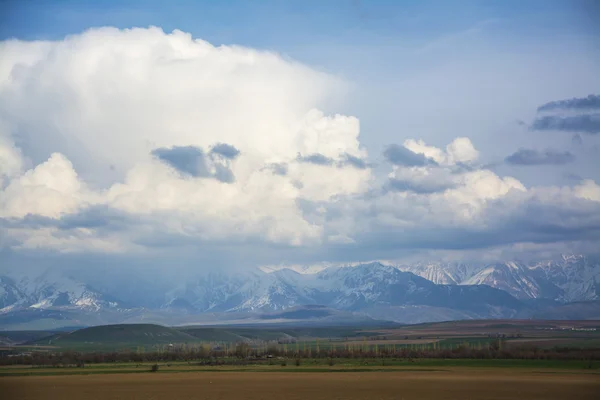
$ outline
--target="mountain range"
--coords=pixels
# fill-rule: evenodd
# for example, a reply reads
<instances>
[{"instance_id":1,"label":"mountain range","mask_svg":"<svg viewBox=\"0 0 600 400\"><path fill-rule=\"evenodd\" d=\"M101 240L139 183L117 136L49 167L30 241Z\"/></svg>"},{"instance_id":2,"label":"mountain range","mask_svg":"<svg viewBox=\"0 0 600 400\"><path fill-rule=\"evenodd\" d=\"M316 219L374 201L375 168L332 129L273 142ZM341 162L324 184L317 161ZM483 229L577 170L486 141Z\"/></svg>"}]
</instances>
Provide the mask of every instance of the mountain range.
<instances>
[{"instance_id":1,"label":"mountain range","mask_svg":"<svg viewBox=\"0 0 600 400\"><path fill-rule=\"evenodd\" d=\"M459 319L508 318L528 318L544 316L591 318L600 318L600 263L598 258L573 255L551 260L523 263L512 261L488 264L422 263L407 265L386 265L376 262L351 266L330 266L326 268L275 268L233 272L215 271L179 279L141 279L124 276L104 277L81 270L49 270L33 272L25 269L0 274L0 329L23 329L94 325L99 323L150 322L175 324L244 323L321 319L325 322L333 323L381 320L409 323Z\"/></svg>"},{"instance_id":2,"label":"mountain range","mask_svg":"<svg viewBox=\"0 0 600 400\"><path fill-rule=\"evenodd\" d=\"M549 299L565 302L596 300L600 297L600 260L596 257L588 257L581 255L564 255L557 259L524 263L513 261L483 265L478 265L431 263L397 266L400 270L412 272L435 283L442 284L475 285L487 285L507 292L519 299Z\"/></svg>"}]
</instances>

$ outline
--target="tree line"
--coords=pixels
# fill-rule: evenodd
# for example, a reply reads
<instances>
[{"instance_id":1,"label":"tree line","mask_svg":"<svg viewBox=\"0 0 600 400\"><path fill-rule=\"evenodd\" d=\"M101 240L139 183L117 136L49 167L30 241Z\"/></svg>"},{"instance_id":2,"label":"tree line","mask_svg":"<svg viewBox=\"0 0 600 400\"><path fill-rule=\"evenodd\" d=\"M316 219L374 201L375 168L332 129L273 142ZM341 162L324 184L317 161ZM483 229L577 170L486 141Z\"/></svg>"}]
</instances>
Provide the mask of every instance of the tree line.
<instances>
[{"instance_id":1,"label":"tree line","mask_svg":"<svg viewBox=\"0 0 600 400\"><path fill-rule=\"evenodd\" d=\"M119 363L174 362L179 361L196 362L203 365L241 364L264 363L274 358L296 360L325 358L329 359L344 358L351 359L370 358L389 358L410 360L427 358L448 359L498 359L557 360L600 360L600 348L590 349L566 347L541 348L534 345L523 344L519 345L507 345L500 339L483 345L466 343L444 348L436 346L399 347L392 345L374 346L315 348L289 348L285 346L254 347L246 343L239 343L229 348L224 348L205 346L196 347L180 346L154 351L127 350L123 351L99 352L53 351L37 351L29 353L11 354L0 355L0 365L65 366L85 366L85 364L106 363Z\"/></svg>"}]
</instances>

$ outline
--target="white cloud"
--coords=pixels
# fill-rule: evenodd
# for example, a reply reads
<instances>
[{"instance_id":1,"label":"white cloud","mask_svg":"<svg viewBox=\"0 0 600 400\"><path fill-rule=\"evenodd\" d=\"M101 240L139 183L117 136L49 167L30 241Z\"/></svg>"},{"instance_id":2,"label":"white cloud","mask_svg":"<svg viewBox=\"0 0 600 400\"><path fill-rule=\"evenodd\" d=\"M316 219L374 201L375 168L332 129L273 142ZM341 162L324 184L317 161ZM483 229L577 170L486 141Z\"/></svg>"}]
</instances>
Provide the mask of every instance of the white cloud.
<instances>
[{"instance_id":1,"label":"white cloud","mask_svg":"<svg viewBox=\"0 0 600 400\"><path fill-rule=\"evenodd\" d=\"M130 252L171 241L236 252L235 245L250 244L259 258L267 246L300 250L289 257L302 258L302 250L313 251L313 257L346 257L349 248L375 260L381 248L433 248L480 247L504 241L514 228L516 240L539 240L527 227L510 228L527 222L531 211L579 213L567 221L570 230L596 221L582 217L582 212L594 213L600 201L598 185L592 180L573 188L535 188L477 165L480 155L468 137L458 137L442 149L418 140L406 140L403 146L434 161L392 166L387 184L369 168L356 168L346 162L349 155L367 161L369 153L360 145L360 121L354 116L326 115L321 111L331 98L344 94L344 85L337 79L273 54L235 46L215 46L177 31L167 35L157 28L125 30L101 28L54 42L5 42L0 45L0 216L11 223L2 228L16 249L52 248L63 252ZM218 143L235 147L237 156L206 162L207 173L183 174L173 164L152 155L153 149L192 148L202 158ZM118 227L97 222L103 215L86 216L85 223L67 217L83 213L91 206L118 212ZM14 221L32 214L48 218L38 226L19 227ZM231 172L233 179L215 179L219 167ZM303 162L302 157L314 155L328 161L323 163ZM563 229L560 219L549 219L553 227ZM286 165L274 172L271 164Z\"/></svg>"},{"instance_id":2,"label":"white cloud","mask_svg":"<svg viewBox=\"0 0 600 400\"><path fill-rule=\"evenodd\" d=\"M123 30L102 27L55 42L32 43L13 41L3 44L0 65L0 102L3 108L3 122L12 129L5 137L20 135L24 154L38 165L12 181L0 196L5 217L22 217L30 213L55 218L90 204L102 204L134 214L170 213L182 219L177 231L204 239L223 239L256 235L268 241L295 245L319 239L322 228L305 221L296 205L296 199L327 200L332 197L363 191L370 180L370 171L295 162L297 154L319 153L338 161L346 154L366 158L366 152L358 145L359 125L357 118L343 115L327 116L316 109L344 87L339 80L273 54L234 46L216 47L178 31L166 35L158 28ZM225 143L239 148L240 156L227 164L236 180L232 183L180 176L170 167L151 156L152 149L179 146L195 146L206 149L217 143ZM0 159L8 174L20 169L12 143L2 142ZM276 162L289 163L287 176L274 175L264 166ZM78 176L91 184L102 183L106 190L88 191Z\"/></svg>"},{"instance_id":3,"label":"white cloud","mask_svg":"<svg viewBox=\"0 0 600 400\"><path fill-rule=\"evenodd\" d=\"M0 136L0 189L3 185L4 181L9 179L13 177L19 173L22 168L22 163L21 156L18 150L10 143L5 139Z\"/></svg>"},{"instance_id":4,"label":"white cloud","mask_svg":"<svg viewBox=\"0 0 600 400\"><path fill-rule=\"evenodd\" d=\"M158 28L125 30L102 28L71 36L64 40L35 46L25 42L12 42L0 61L2 95L0 99L5 117L14 129L21 128L29 155L39 164L53 152L60 152L70 159L85 178L106 181L111 165L123 174L136 163L144 160L153 148L190 145L206 147L217 142L233 144L243 152L250 152L260 157L291 158L299 151L316 152L331 148L356 151L358 123L354 118L323 119L318 113L309 111L324 104L329 96L342 88L340 81L299 64L287 61L274 54L240 47L215 46L178 31L166 35Z\"/></svg>"},{"instance_id":5,"label":"white cloud","mask_svg":"<svg viewBox=\"0 0 600 400\"><path fill-rule=\"evenodd\" d=\"M0 217L23 217L28 214L34 214L49 217L57 218L67 213L73 213L85 204L84 194L82 193L85 189L80 181L70 162L62 154L54 153L47 161L11 181L9 185L0 194Z\"/></svg>"},{"instance_id":6,"label":"white cloud","mask_svg":"<svg viewBox=\"0 0 600 400\"><path fill-rule=\"evenodd\" d=\"M446 150L448 155L449 163L453 164L460 163L469 163L477 160L479 156L479 152L475 149L469 138L463 137L457 138L446 147Z\"/></svg>"},{"instance_id":7,"label":"white cloud","mask_svg":"<svg viewBox=\"0 0 600 400\"><path fill-rule=\"evenodd\" d=\"M439 164L447 164L447 155L440 149L433 146L429 146L422 140L407 139L403 145L408 149L417 154L423 154L424 156L433 160Z\"/></svg>"},{"instance_id":8,"label":"white cloud","mask_svg":"<svg viewBox=\"0 0 600 400\"><path fill-rule=\"evenodd\" d=\"M436 147L428 145L422 140L409 139L404 142L404 146L415 153L423 155L433 160L440 165L455 165L459 163L470 163L475 161L479 158L479 153L474 147L469 138L465 137L458 137L448 144L445 151Z\"/></svg>"},{"instance_id":9,"label":"white cloud","mask_svg":"<svg viewBox=\"0 0 600 400\"><path fill-rule=\"evenodd\" d=\"M579 197L589 200L600 202L600 186L593 181L594 180L586 179L579 185L575 186L575 194Z\"/></svg>"},{"instance_id":10,"label":"white cloud","mask_svg":"<svg viewBox=\"0 0 600 400\"><path fill-rule=\"evenodd\" d=\"M16 230L11 233L21 242L14 248L21 250L43 250L52 249L62 253L119 253L139 251L139 246L133 246L121 237L117 236L109 237L104 237L98 236L92 229L78 228L67 233L61 232L57 232L55 229L47 228L31 230Z\"/></svg>"}]
</instances>

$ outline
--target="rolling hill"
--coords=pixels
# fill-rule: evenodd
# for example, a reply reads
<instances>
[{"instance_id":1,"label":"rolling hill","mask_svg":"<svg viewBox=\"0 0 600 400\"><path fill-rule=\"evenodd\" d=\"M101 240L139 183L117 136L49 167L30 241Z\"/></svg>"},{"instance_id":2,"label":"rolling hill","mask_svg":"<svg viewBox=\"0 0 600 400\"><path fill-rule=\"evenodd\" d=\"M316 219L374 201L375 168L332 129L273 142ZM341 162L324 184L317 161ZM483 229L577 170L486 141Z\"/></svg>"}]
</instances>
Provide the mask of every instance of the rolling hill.
<instances>
[{"instance_id":1,"label":"rolling hill","mask_svg":"<svg viewBox=\"0 0 600 400\"><path fill-rule=\"evenodd\" d=\"M28 345L40 345L82 350L87 348L109 349L134 348L138 346L156 346L172 344L191 343L197 343L199 339L189 334L176 329L152 324L121 324L117 325L109 325L99 326L81 329L71 332L56 334L26 343Z\"/></svg>"}]
</instances>

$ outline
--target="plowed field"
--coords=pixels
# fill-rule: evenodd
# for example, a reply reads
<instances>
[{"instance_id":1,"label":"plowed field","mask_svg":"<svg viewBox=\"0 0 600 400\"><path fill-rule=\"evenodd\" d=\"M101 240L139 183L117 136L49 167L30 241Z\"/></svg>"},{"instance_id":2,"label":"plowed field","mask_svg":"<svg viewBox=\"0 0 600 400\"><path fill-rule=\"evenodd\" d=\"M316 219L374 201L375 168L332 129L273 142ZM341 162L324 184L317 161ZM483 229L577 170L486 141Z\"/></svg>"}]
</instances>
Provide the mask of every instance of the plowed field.
<instances>
[{"instance_id":1,"label":"plowed field","mask_svg":"<svg viewBox=\"0 0 600 400\"><path fill-rule=\"evenodd\" d=\"M600 375L596 373L549 371L542 372L499 369L472 370L459 368L440 371L340 372L229 372L159 373L62 376L0 377L0 392L4 400L61 399L122 400L257 399L310 399L314 400L347 399L402 399L406 400L481 399L541 399L546 400L559 399L578 400L597 399L600 392Z\"/></svg>"}]
</instances>

